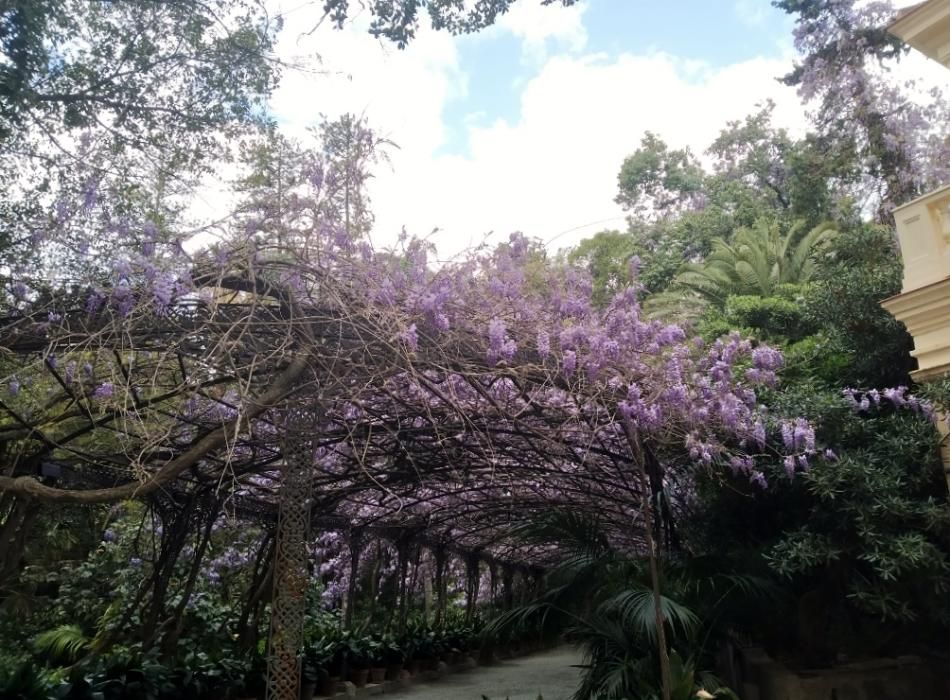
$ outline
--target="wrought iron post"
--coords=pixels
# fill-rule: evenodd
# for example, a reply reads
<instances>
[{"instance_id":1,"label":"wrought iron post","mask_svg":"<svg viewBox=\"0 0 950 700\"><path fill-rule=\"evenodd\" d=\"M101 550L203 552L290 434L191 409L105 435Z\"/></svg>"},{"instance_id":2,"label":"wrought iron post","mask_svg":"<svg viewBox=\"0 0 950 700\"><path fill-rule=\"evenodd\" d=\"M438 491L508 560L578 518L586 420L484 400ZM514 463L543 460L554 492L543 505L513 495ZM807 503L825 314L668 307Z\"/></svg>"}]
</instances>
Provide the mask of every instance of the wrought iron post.
<instances>
[{"instance_id":1,"label":"wrought iron post","mask_svg":"<svg viewBox=\"0 0 950 700\"><path fill-rule=\"evenodd\" d=\"M357 527L351 530L349 540L350 566L350 574L345 602L345 608L343 612L344 622L344 627L349 628L352 622L356 600L357 588L358 588L359 564L363 546L363 534L362 529Z\"/></svg>"},{"instance_id":2,"label":"wrought iron post","mask_svg":"<svg viewBox=\"0 0 950 700\"><path fill-rule=\"evenodd\" d=\"M307 549L310 519L311 487L313 457L311 436L314 426L307 411L293 407L284 413L285 424L280 440L283 455L279 499L279 516L276 539L274 582L268 650L267 700L299 700L301 672L299 657L303 642L306 596L309 580Z\"/></svg>"},{"instance_id":3,"label":"wrought iron post","mask_svg":"<svg viewBox=\"0 0 950 700\"><path fill-rule=\"evenodd\" d=\"M477 602L480 585L481 574L480 565L480 553L477 549L467 554L466 563L466 621L470 622L473 619Z\"/></svg>"}]
</instances>

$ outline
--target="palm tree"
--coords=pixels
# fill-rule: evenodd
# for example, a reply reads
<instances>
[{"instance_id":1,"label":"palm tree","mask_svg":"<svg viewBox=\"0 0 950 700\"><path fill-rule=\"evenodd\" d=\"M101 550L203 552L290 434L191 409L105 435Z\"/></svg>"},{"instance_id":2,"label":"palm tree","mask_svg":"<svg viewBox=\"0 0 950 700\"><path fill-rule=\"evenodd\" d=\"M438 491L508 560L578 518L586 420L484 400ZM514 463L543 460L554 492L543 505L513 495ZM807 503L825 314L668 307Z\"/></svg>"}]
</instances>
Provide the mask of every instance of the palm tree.
<instances>
[{"instance_id":1,"label":"palm tree","mask_svg":"<svg viewBox=\"0 0 950 700\"><path fill-rule=\"evenodd\" d=\"M514 534L533 543L558 544L560 562L547 572L545 593L536 600L503 614L489 625L489 632L502 632L508 628L540 629L549 634L558 632L583 650L584 660L581 683L574 695L575 700L635 698L657 698L661 696L657 620L654 595L643 559L616 549L597 517L580 511L554 510L538 520L517 529ZM732 562L696 560L668 561L663 570L663 594L659 597L669 648L673 700L693 698L699 687L721 698L735 697L710 674L696 673L697 666L707 660L708 643L731 622L730 606L748 607L757 600L764 600L773 590L770 583L758 577L732 573L736 567Z\"/></svg>"},{"instance_id":2,"label":"palm tree","mask_svg":"<svg viewBox=\"0 0 950 700\"><path fill-rule=\"evenodd\" d=\"M669 290L648 299L647 310L651 315L693 317L709 305L722 310L730 296L751 296L768 297L776 295L781 285L807 283L814 275L816 266L815 259L819 251L837 233L830 224L821 224L802 234L800 224L793 225L787 233L783 234L778 224L762 221L753 227L740 229L731 242L721 239L714 240L711 254L703 262L686 264L675 277Z\"/></svg>"}]
</instances>

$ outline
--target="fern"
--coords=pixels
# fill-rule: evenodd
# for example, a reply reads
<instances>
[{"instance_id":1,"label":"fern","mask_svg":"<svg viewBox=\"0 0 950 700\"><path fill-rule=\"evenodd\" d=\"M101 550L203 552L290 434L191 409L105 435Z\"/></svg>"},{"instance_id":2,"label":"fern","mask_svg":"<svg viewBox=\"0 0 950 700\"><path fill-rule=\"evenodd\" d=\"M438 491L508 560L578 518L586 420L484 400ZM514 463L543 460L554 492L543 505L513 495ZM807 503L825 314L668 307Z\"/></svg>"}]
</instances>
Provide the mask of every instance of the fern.
<instances>
[{"instance_id":1,"label":"fern","mask_svg":"<svg viewBox=\"0 0 950 700\"><path fill-rule=\"evenodd\" d=\"M34 639L33 644L34 649L37 654L47 657L50 661L64 663L71 663L75 661L89 649L92 641L77 625L62 625L56 628L41 633Z\"/></svg>"}]
</instances>

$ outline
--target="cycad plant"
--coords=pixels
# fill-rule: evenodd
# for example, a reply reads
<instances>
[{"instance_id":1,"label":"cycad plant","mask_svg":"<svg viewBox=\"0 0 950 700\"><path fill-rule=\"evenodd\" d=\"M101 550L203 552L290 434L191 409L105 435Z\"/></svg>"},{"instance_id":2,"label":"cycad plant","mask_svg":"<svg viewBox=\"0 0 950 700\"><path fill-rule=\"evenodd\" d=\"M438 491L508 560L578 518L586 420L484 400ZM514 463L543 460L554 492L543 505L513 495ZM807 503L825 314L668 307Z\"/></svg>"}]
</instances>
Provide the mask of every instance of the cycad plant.
<instances>
[{"instance_id":1,"label":"cycad plant","mask_svg":"<svg viewBox=\"0 0 950 700\"><path fill-rule=\"evenodd\" d=\"M540 627L548 634L559 632L583 651L582 681L574 696L574 700L621 700L625 698L660 698L661 691L657 620L654 595L642 556L617 549L594 515L573 511L552 511L541 520L518 529L516 534L529 540L557 544L562 555L557 565L548 572L546 591L540 598L499 616L490 627L493 632L515 627ZM732 607L739 604L746 609L757 600L766 601L773 591L767 580L747 575L718 573L733 568L721 561L718 568L702 558L665 562L660 600L671 667L673 700L692 698L701 690L713 697L736 697L713 676L698 671L709 659L708 651L730 625Z\"/></svg>"},{"instance_id":2,"label":"cycad plant","mask_svg":"<svg viewBox=\"0 0 950 700\"><path fill-rule=\"evenodd\" d=\"M686 264L679 272L666 292L654 296L647 303L648 311L655 315L694 315L706 307L723 308L730 297L741 296L774 297L782 285L807 283L814 276L817 256L821 249L837 233L830 224L821 224L804 233L800 224L794 225L785 233L776 222L761 221L753 227L740 229L731 241L720 239L713 241L713 250L703 262Z\"/></svg>"}]
</instances>

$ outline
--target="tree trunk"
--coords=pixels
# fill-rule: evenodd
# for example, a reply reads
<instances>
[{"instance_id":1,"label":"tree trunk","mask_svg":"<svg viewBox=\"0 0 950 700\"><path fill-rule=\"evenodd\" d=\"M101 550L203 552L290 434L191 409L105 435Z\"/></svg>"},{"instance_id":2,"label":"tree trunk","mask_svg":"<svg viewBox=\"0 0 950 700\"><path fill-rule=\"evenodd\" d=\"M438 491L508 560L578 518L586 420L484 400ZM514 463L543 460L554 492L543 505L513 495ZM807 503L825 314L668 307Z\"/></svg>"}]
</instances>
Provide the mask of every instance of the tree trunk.
<instances>
[{"instance_id":1,"label":"tree trunk","mask_svg":"<svg viewBox=\"0 0 950 700\"><path fill-rule=\"evenodd\" d=\"M624 429L633 457L633 461L638 473L641 490L640 498L644 524L644 533L647 546L649 567L655 614L655 622L657 629L657 642L660 666L663 700L671 700L672 686L671 670L665 630L665 618L662 607L662 597L660 583L660 570L659 553L654 535L655 523L653 510L650 497L651 491L650 480L646 470L642 446L632 426L625 420Z\"/></svg>"},{"instance_id":2,"label":"tree trunk","mask_svg":"<svg viewBox=\"0 0 950 700\"><path fill-rule=\"evenodd\" d=\"M172 617L172 630L164 639L162 645L162 656L167 659L172 659L177 651L178 640L184 628L184 613L193 592L204 554L210 541L211 534L214 523L217 518L217 502L209 510L204 530L201 534L189 572L184 591Z\"/></svg>"},{"instance_id":3,"label":"tree trunk","mask_svg":"<svg viewBox=\"0 0 950 700\"><path fill-rule=\"evenodd\" d=\"M358 585L359 565L360 557L362 549L362 530L355 528L351 531L349 541L350 563L350 573L346 597L344 603L343 619L344 627L348 628L351 626L356 602L356 597Z\"/></svg>"}]
</instances>

